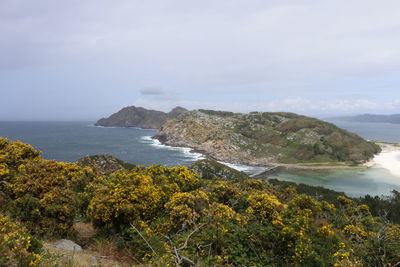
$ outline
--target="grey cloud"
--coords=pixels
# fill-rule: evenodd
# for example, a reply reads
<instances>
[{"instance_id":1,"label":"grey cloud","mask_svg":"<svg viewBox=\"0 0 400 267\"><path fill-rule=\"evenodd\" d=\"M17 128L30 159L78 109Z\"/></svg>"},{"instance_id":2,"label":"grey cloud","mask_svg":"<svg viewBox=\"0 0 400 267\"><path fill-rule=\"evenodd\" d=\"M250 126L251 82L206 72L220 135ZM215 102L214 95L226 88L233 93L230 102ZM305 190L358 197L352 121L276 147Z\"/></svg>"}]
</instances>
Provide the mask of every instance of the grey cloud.
<instances>
[{"instance_id":1,"label":"grey cloud","mask_svg":"<svg viewBox=\"0 0 400 267\"><path fill-rule=\"evenodd\" d=\"M157 86L149 86L151 87L146 87L141 89L140 92L142 95L146 95L159 96L165 94L165 90L161 87Z\"/></svg>"},{"instance_id":2,"label":"grey cloud","mask_svg":"<svg viewBox=\"0 0 400 267\"><path fill-rule=\"evenodd\" d=\"M35 109L38 115L47 116L49 103L71 96L71 102L65 102L57 114L67 119L71 110L84 113L82 106L99 111L99 116L112 111L110 106L117 107L126 99L143 100L143 105L153 103L171 105L181 101L202 103L209 108L230 107L244 110L250 105L254 110L262 102L290 106L300 113L314 102L315 109L323 109L325 101L332 99L346 99L363 113L367 106L351 95L362 93L363 99L376 101L380 106L397 98L400 85L400 32L399 1L353 0L322 1L306 0L233 0L229 1L145 0L86 0L55 1L51 0L1 0L0 8L0 89L5 99L19 99L26 104L26 110ZM38 99L37 107L29 102L39 90L47 92L42 100ZM1 103L0 114L9 114L13 103ZM306 103L285 101L288 97L292 99L308 99ZM153 83L163 88L148 88ZM347 102L341 104L343 108L347 108ZM21 110L21 116L28 112Z\"/></svg>"}]
</instances>

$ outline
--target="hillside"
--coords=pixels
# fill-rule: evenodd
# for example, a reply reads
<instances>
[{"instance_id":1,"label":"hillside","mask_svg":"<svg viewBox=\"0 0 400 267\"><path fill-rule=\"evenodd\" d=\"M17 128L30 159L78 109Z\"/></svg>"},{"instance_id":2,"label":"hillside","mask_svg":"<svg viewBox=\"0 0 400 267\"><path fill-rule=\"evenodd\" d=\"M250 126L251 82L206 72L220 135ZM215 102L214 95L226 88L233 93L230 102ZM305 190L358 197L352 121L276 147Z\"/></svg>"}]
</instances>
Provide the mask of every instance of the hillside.
<instances>
[{"instance_id":1,"label":"hillside","mask_svg":"<svg viewBox=\"0 0 400 267\"><path fill-rule=\"evenodd\" d=\"M109 163L114 167L120 160L105 156L97 156L83 160L86 166L42 159L39 152L29 145L0 138L0 266L34 266L38 267L59 266L252 266L397 266L400 261L400 229L398 212L400 201L400 192L393 191L393 196L382 199L367 197L358 201L329 190L284 183L277 187L260 180L249 179L230 169L210 161L200 161L193 165L201 174L182 166L170 167L155 165L147 167L137 166L130 170L121 169L111 173L94 171L89 165L104 167ZM384 219L372 215L370 208L361 201L369 202L382 214L395 213ZM322 199L331 199L332 204ZM301 194L301 190L312 195ZM66 237L73 240L59 240Z\"/></svg>"},{"instance_id":2,"label":"hillside","mask_svg":"<svg viewBox=\"0 0 400 267\"><path fill-rule=\"evenodd\" d=\"M166 120L172 119L177 117L181 114L187 111L187 110L181 107L176 107L167 113L161 111L151 110L146 109L141 107L130 106L122 109L116 113L107 118L103 118L99 120L95 123L96 126L113 127L137 127L147 129L156 129L160 127Z\"/></svg>"},{"instance_id":3,"label":"hillside","mask_svg":"<svg viewBox=\"0 0 400 267\"><path fill-rule=\"evenodd\" d=\"M326 120L337 121L357 122L374 123L385 123L400 124L400 114L385 115L371 114L361 114L363 115L350 116L346 116L329 118Z\"/></svg>"},{"instance_id":4,"label":"hillside","mask_svg":"<svg viewBox=\"0 0 400 267\"><path fill-rule=\"evenodd\" d=\"M136 166L132 164L121 160L110 155L105 154L103 155L91 155L80 158L77 162L77 164L83 167L89 167L93 169L96 173L103 174L109 174L118 170L123 169L131 170Z\"/></svg>"},{"instance_id":5,"label":"hillside","mask_svg":"<svg viewBox=\"0 0 400 267\"><path fill-rule=\"evenodd\" d=\"M268 113L254 112L247 114L205 110L186 112L181 116L162 125L155 137L163 143L168 145L189 147L202 152L220 161L250 165L269 165L275 163L337 163L341 162L352 163L362 163L372 158L380 149L378 145L367 141L355 134L350 133L329 123L316 119L291 113Z\"/></svg>"}]
</instances>

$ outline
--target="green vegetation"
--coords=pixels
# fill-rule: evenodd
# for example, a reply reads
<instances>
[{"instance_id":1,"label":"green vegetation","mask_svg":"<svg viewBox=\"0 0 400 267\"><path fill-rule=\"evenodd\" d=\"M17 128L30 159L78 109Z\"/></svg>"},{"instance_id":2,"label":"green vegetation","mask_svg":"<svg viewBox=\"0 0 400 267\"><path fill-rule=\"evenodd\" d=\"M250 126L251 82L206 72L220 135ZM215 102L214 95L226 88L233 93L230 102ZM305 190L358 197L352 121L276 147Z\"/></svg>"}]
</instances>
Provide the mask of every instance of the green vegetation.
<instances>
[{"instance_id":1,"label":"green vegetation","mask_svg":"<svg viewBox=\"0 0 400 267\"><path fill-rule=\"evenodd\" d=\"M234 115L238 113L235 113L227 111L217 111L213 110L199 109L199 111L205 114L212 115L220 116L225 117L229 117Z\"/></svg>"},{"instance_id":2,"label":"green vegetation","mask_svg":"<svg viewBox=\"0 0 400 267\"><path fill-rule=\"evenodd\" d=\"M365 195L364 197L356 198L351 198L352 200L360 205L364 204L369 206L371 213L375 217L379 217L390 222L398 224L400 223L400 192L393 190L390 196L375 196ZM340 204L338 200L338 196L345 196L344 192L339 192L335 191L319 186L314 186L308 185L301 183L297 183L285 181L281 181L276 179L268 179L268 183L272 185L281 187L285 189L289 188L293 188L299 193L309 195L319 200L323 200L332 203L336 205Z\"/></svg>"},{"instance_id":3,"label":"green vegetation","mask_svg":"<svg viewBox=\"0 0 400 267\"><path fill-rule=\"evenodd\" d=\"M78 160L78 164L83 167L88 167L92 168L95 172L103 174L110 174L120 169L124 169L131 170L136 166L132 164L121 160L112 156L108 155L91 155L82 158Z\"/></svg>"},{"instance_id":4,"label":"green vegetation","mask_svg":"<svg viewBox=\"0 0 400 267\"><path fill-rule=\"evenodd\" d=\"M89 167L84 167L74 164L43 160L35 149L28 145L0 138L0 266L49 266L49 261L38 240L47 236L58 237L67 236L79 241L73 227L76 221L87 221L95 226L95 238L87 241L89 246L99 240L109 240L128 254L128 263L137 265L170 266L392 266L400 262L400 225L372 215L369 207L342 195L337 196L334 204L297 192L293 186L283 187L271 185L261 180L219 178L203 179L194 171L181 166L171 168L159 165L147 167L137 166L130 170L122 169L109 174L95 172Z\"/></svg>"},{"instance_id":5,"label":"green vegetation","mask_svg":"<svg viewBox=\"0 0 400 267\"><path fill-rule=\"evenodd\" d=\"M253 113L240 116L235 123L234 131L251 140L249 143L256 147L261 148L266 144L270 144L273 150L277 150L283 152L282 162L292 163L301 162L350 162L357 163L365 161L373 157L374 154L380 152L380 147L373 143L364 140L355 134L350 133L332 124L316 119L291 113ZM261 152L254 151L256 153L266 153L261 150Z\"/></svg>"},{"instance_id":6,"label":"green vegetation","mask_svg":"<svg viewBox=\"0 0 400 267\"><path fill-rule=\"evenodd\" d=\"M201 178L210 180L215 179L237 180L241 180L249 178L246 174L235 169L229 167L216 161L209 159L199 160L194 162L189 168L194 170Z\"/></svg>"},{"instance_id":7,"label":"green vegetation","mask_svg":"<svg viewBox=\"0 0 400 267\"><path fill-rule=\"evenodd\" d=\"M333 124L316 119L291 113L280 112L274 113L252 112L248 114L243 114L223 111L199 110L185 113L173 120L167 121L155 136L163 143L174 146L186 146L203 152L215 159L227 162L232 162L250 165L267 165L271 163L304 164L308 163L323 164L333 164L342 163L350 165L356 165L367 161L382 149L376 144L365 140L357 135L339 128Z\"/></svg>"}]
</instances>

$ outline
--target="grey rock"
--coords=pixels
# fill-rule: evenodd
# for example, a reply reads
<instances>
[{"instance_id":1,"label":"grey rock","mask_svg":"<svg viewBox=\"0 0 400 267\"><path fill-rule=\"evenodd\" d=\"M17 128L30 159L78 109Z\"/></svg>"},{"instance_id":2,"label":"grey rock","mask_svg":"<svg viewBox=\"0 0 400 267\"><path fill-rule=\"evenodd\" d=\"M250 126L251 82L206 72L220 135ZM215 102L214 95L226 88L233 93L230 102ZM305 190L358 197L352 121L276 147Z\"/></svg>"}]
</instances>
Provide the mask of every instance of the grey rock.
<instances>
[{"instance_id":1,"label":"grey rock","mask_svg":"<svg viewBox=\"0 0 400 267\"><path fill-rule=\"evenodd\" d=\"M60 239L62 240L57 241L52 244L54 247L66 250L73 251L81 251L83 250L81 246L70 240L64 239Z\"/></svg>"}]
</instances>

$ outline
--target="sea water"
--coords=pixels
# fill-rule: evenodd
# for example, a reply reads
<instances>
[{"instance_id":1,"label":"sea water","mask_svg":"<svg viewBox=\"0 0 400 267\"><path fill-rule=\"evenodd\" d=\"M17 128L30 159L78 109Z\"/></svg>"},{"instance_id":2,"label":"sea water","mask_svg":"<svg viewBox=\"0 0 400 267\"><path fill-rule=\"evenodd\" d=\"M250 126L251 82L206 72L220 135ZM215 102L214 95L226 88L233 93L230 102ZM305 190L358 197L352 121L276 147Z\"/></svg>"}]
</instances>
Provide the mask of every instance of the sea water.
<instances>
[{"instance_id":1,"label":"sea water","mask_svg":"<svg viewBox=\"0 0 400 267\"><path fill-rule=\"evenodd\" d=\"M188 166L194 161L204 157L200 153L192 153L190 148L171 147L163 145L157 140L150 138L156 134L156 130L147 130L135 128L115 128L95 127L92 122L0 122L0 136L15 140L20 140L30 144L43 152L42 156L47 159L52 159L60 161L73 162L86 155L101 154L108 154L134 164L144 165L159 164L170 166L181 165ZM367 194L376 195L388 195L392 189L400 190L400 178L394 171L393 166L400 166L400 153L399 157L381 158L381 164L377 163L375 167L360 171L341 170L325 172L284 172L273 175L278 179L320 186L347 193L352 196L359 196ZM360 135L366 139L400 143L400 125L368 123L335 122L338 126ZM259 172L259 168L240 165L226 164L246 173Z\"/></svg>"},{"instance_id":2,"label":"sea water","mask_svg":"<svg viewBox=\"0 0 400 267\"><path fill-rule=\"evenodd\" d=\"M141 165L163 164L168 166L187 165L203 156L197 153L191 153L189 148L175 148L164 146L157 141L150 138L156 134L156 130L152 130L133 128L113 128L97 127L93 126L93 122L0 122L0 136L8 138L14 141L19 140L30 144L43 152L42 156L47 159L52 159L60 161L73 162L87 155L102 154L108 154L134 164Z\"/></svg>"}]
</instances>

